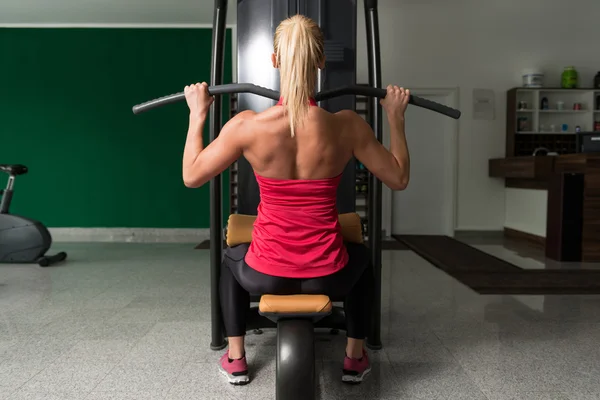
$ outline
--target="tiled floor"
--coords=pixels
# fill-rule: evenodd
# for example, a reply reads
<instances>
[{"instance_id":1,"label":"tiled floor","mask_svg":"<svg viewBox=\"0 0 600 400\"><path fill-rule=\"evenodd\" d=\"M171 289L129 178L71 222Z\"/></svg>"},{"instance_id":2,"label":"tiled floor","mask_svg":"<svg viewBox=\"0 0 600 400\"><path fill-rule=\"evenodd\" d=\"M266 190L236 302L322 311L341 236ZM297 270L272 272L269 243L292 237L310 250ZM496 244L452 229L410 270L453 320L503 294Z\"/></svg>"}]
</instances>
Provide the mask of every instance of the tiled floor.
<instances>
[{"instance_id":1,"label":"tiled floor","mask_svg":"<svg viewBox=\"0 0 600 400\"><path fill-rule=\"evenodd\" d=\"M536 246L531 246L522 242L504 238L501 232L491 232L484 236L474 236L471 234L458 234L455 238L491 255L502 259L523 269L583 269L600 270L600 263L584 262L560 262L545 257L543 248Z\"/></svg>"},{"instance_id":2,"label":"tiled floor","mask_svg":"<svg viewBox=\"0 0 600 400\"><path fill-rule=\"evenodd\" d=\"M102 244L57 245L70 253L67 264L44 269L33 265L0 265L0 399L100 400L274 399L275 340L274 331L248 336L247 343L253 381L245 387L233 387L225 383L215 367L220 353L209 350L209 285L208 250L193 250L192 245ZM577 400L600 399L600 296L479 296L409 251L388 251L384 253L383 286L383 350L371 353L375 364L369 377L361 386L345 386L339 381L344 342L343 335L318 334L317 346L320 399Z\"/></svg>"}]
</instances>

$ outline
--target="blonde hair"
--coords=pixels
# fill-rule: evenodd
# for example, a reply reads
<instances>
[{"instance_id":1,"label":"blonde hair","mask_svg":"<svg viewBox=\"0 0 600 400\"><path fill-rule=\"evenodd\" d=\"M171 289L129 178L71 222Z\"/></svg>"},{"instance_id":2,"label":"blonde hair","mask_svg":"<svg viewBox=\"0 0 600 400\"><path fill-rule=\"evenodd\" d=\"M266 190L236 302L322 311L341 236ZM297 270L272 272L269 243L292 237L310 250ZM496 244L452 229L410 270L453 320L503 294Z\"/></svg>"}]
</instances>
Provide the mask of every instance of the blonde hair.
<instances>
[{"instance_id":1,"label":"blonde hair","mask_svg":"<svg viewBox=\"0 0 600 400\"><path fill-rule=\"evenodd\" d=\"M280 90L285 110L288 114L292 138L295 134L295 127L300 124L308 112L310 105L310 101L315 89L319 66L324 59L324 37L318 25L313 20L302 15L295 15L281 22L276 30L274 38L274 49L277 65L280 70Z\"/></svg>"}]
</instances>

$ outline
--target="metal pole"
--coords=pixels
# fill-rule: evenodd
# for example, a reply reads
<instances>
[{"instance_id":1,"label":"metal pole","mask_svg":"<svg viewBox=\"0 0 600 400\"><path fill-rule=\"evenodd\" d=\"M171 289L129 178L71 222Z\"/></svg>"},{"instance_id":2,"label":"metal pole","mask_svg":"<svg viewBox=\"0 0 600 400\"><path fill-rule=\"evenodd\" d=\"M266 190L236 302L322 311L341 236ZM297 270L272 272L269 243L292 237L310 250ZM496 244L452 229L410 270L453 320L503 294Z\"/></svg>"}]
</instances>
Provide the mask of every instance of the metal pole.
<instances>
[{"instance_id":1,"label":"metal pole","mask_svg":"<svg viewBox=\"0 0 600 400\"><path fill-rule=\"evenodd\" d=\"M227 346L224 336L220 303L219 288L220 271L222 258L222 175L220 174L210 181L210 254L211 276L211 342L210 346L212 350L221 350ZM227 7L227 0L215 0L213 22L211 80L210 86L221 85L223 80L224 48ZM216 139L220 133L222 113L221 114L222 100L221 96L216 96L210 111L209 127L210 131L210 142Z\"/></svg>"},{"instance_id":2,"label":"metal pole","mask_svg":"<svg viewBox=\"0 0 600 400\"><path fill-rule=\"evenodd\" d=\"M369 227L368 234L368 240L371 253L371 261L375 276L375 282L371 328L367 338L367 346L372 349L382 349L381 336L381 251L382 229L381 225L382 215L381 207L382 201L382 187L381 182L374 175L370 173L369 185L368 220ZM381 88L381 67L379 33L377 4L377 0L364 0L366 21L369 75L369 86ZM370 104L373 127L378 142L382 143L382 112L380 103L375 98Z\"/></svg>"}]
</instances>

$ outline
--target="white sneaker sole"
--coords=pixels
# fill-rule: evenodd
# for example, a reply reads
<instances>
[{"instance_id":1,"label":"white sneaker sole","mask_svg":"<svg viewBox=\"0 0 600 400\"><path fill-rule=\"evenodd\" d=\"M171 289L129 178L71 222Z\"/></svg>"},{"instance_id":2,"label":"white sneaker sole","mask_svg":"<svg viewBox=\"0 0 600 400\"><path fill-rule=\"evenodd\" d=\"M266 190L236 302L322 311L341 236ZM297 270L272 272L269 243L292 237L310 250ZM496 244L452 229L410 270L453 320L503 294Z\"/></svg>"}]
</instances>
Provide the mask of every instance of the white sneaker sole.
<instances>
[{"instance_id":1,"label":"white sneaker sole","mask_svg":"<svg viewBox=\"0 0 600 400\"><path fill-rule=\"evenodd\" d=\"M219 365L219 371L224 375L227 377L229 383L235 385L244 385L248 383L249 383L249 376L247 375L242 375L238 376L232 375L230 374Z\"/></svg>"},{"instance_id":2,"label":"white sneaker sole","mask_svg":"<svg viewBox=\"0 0 600 400\"><path fill-rule=\"evenodd\" d=\"M371 371L371 367L368 367L362 374L356 375L343 375L342 378L342 382L349 383L359 383L363 381L367 374Z\"/></svg>"}]
</instances>

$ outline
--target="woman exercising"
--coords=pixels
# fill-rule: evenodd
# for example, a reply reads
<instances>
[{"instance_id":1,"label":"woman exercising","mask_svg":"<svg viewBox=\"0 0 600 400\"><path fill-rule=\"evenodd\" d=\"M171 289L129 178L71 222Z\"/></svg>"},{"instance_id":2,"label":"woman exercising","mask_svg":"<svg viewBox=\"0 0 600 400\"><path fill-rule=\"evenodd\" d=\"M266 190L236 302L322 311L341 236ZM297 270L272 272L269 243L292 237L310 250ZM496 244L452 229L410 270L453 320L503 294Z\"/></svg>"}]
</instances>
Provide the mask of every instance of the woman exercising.
<instances>
[{"instance_id":1,"label":"woman exercising","mask_svg":"<svg viewBox=\"0 0 600 400\"><path fill-rule=\"evenodd\" d=\"M229 348L220 360L220 368L232 384L243 384L249 381L244 345L247 312L250 306L250 294L325 294L333 298L343 298L347 328L347 342L342 378L346 382L360 382L370 370L369 358L364 348L364 342L370 322L372 289L375 281L365 245L344 243L336 209L336 192L344 169L353 156L363 163L368 170L393 190L405 190L409 180L409 158L404 129L404 115L409 99L409 90L388 85L386 98L380 101L389 119L391 142L389 151L378 142L370 126L353 111L347 110L332 114L316 106L313 96L319 70L325 67L324 38L317 24L307 17L297 15L281 22L275 33L272 63L280 72L281 99L277 105L259 113L243 111L227 122L217 138L205 148L201 136L212 99L205 83L185 87L185 94L190 113L189 128L183 156L183 179L186 187L199 187L222 172L243 155L252 166L259 186L261 198L251 244L226 249L220 280L220 298Z\"/></svg>"}]
</instances>

